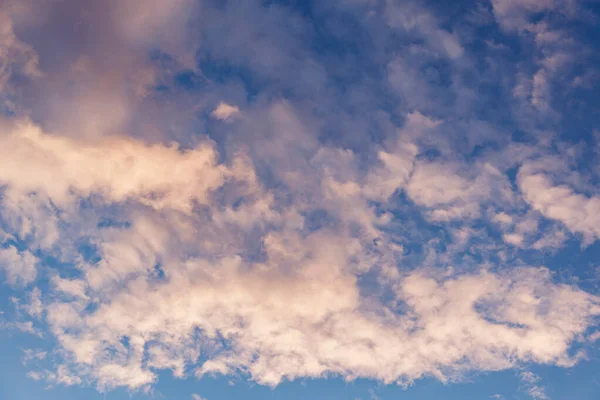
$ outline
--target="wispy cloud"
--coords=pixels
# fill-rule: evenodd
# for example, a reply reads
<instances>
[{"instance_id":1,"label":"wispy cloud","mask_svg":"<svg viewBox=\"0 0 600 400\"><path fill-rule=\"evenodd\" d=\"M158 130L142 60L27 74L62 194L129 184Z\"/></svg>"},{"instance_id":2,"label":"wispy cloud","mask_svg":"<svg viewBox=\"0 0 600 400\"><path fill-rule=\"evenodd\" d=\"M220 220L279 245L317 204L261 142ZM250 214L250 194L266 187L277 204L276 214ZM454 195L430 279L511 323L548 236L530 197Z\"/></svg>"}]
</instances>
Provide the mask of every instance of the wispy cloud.
<instances>
[{"instance_id":1,"label":"wispy cloud","mask_svg":"<svg viewBox=\"0 0 600 400\"><path fill-rule=\"evenodd\" d=\"M520 376L521 380L526 387L525 390L530 397L535 400L546 400L550 398L546 394L545 388L539 384L540 378L533 373L529 371L524 371Z\"/></svg>"}]
</instances>

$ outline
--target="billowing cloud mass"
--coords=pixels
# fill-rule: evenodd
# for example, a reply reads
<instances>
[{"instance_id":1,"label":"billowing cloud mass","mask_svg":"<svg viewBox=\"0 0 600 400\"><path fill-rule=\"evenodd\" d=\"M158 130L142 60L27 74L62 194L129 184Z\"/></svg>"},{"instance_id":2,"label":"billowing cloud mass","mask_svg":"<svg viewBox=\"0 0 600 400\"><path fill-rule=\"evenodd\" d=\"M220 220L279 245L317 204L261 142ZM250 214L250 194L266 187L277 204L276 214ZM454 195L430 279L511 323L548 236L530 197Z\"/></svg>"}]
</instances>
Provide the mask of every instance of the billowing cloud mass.
<instances>
[{"instance_id":1,"label":"billowing cloud mass","mask_svg":"<svg viewBox=\"0 0 600 400\"><path fill-rule=\"evenodd\" d=\"M562 265L574 253L596 252L600 233L599 146L589 116L598 104L588 104L596 79L593 46L575 25L592 24L587 7L574 1L498 0L461 5L464 15L412 1L363 1L307 2L303 11L284 2L140 1L50 1L41 6L30 0L0 5L0 273L12 312L3 317L0 327L38 334L45 349L25 349L26 375L45 384L145 391L158 386L164 370L178 377L236 376L269 386L304 378L372 379L385 384L413 385L428 377L445 382L458 381L473 373L516 369L525 393L536 399L550 398L541 378L526 368L537 365L571 368L588 357L600 314L600 299L589 265ZM582 134L569 135L571 125Z\"/></svg>"}]
</instances>

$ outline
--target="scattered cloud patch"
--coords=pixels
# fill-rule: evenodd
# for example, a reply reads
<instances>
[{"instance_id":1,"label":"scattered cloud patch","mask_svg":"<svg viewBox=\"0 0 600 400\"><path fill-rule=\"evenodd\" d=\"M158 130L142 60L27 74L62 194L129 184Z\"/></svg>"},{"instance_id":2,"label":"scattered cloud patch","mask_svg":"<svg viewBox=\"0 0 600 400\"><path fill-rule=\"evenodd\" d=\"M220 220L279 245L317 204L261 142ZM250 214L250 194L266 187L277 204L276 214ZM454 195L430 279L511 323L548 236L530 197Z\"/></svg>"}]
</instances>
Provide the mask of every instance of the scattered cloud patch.
<instances>
[{"instance_id":1,"label":"scattered cloud patch","mask_svg":"<svg viewBox=\"0 0 600 400\"><path fill-rule=\"evenodd\" d=\"M540 377L529 371L524 371L526 372L521 373L520 378L524 385L526 386L525 391L532 399L537 400L546 400L550 398L547 396L545 388L539 384Z\"/></svg>"},{"instance_id":2,"label":"scattered cloud patch","mask_svg":"<svg viewBox=\"0 0 600 400\"><path fill-rule=\"evenodd\" d=\"M233 119L241 114L239 109L237 106L233 106L223 102L220 102L217 107L213 110L211 114L214 118L225 121L229 121Z\"/></svg>"},{"instance_id":3,"label":"scattered cloud patch","mask_svg":"<svg viewBox=\"0 0 600 400\"><path fill-rule=\"evenodd\" d=\"M13 245L0 249L0 267L4 272L7 282L12 285L22 284L21 285L30 283L35 279L37 272L36 263L37 265L37 258L28 251L19 251Z\"/></svg>"}]
</instances>

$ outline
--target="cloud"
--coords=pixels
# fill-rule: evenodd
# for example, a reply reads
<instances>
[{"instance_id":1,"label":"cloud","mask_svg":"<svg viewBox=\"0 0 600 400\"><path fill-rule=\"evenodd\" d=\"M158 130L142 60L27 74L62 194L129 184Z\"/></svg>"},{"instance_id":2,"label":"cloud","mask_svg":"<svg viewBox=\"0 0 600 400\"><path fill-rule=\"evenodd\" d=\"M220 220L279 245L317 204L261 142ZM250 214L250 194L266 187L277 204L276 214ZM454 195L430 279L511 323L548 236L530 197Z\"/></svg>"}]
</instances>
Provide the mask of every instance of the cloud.
<instances>
[{"instance_id":1,"label":"cloud","mask_svg":"<svg viewBox=\"0 0 600 400\"><path fill-rule=\"evenodd\" d=\"M102 387L127 386L134 388L154 382L156 375L141 362L150 355L150 365L173 369L198 364L197 374L244 371L261 384L274 385L285 379L322 376L330 372L350 379L357 377L375 378L387 382L409 382L430 374L446 381L467 370L497 370L511 367L518 361L570 365L574 360L568 355L569 343L586 329L600 310L595 298L566 286L551 284L547 270L527 268L501 274L483 272L473 275L442 278L415 272L400 280L395 286L397 300L407 305L405 315L370 313L359 294L355 276L343 271L352 254L347 254L348 244L336 243L335 239L317 235L305 240L298 254L283 253L277 248L268 247L269 258L265 264L247 265L238 257L223 259L215 265L199 260L191 260L180 266L166 266L167 282L152 285L146 278L135 279L91 314L79 313L71 305L56 303L49 306L49 320L60 343L74 358L73 369L85 373ZM294 260L292 274L281 272L285 260ZM202 361L196 350L207 346L210 356ZM219 336L228 344L221 349ZM107 359L104 354L115 354Z\"/></svg>"},{"instance_id":2,"label":"cloud","mask_svg":"<svg viewBox=\"0 0 600 400\"><path fill-rule=\"evenodd\" d=\"M84 299L87 297L86 292L86 284L84 281L73 279L65 279L58 277L54 277L52 280L52 284L53 284L57 292L70 296L74 298L79 298Z\"/></svg>"},{"instance_id":3,"label":"cloud","mask_svg":"<svg viewBox=\"0 0 600 400\"><path fill-rule=\"evenodd\" d=\"M189 19L197 12L196 2L185 0L166 1L154 0L145 2L89 1L85 5L73 0L41 4L30 0L18 1L9 0L1 7L3 31L0 48L6 53L0 68L0 76L5 77L7 71L19 78L19 91L12 90L15 111L32 116L37 121L43 121L43 128L75 136L97 137L107 134L119 134L135 125L145 125L139 118L142 113L155 120L144 128L149 132L153 127L158 136L158 121L164 122L164 108L159 107L150 94L155 86L170 79L169 73L158 66L149 55L159 53L171 59L177 71L183 68L195 70L194 54L196 42ZM45 41L49 36L63 44L58 53L50 50ZM25 36L28 41L18 40Z\"/></svg>"},{"instance_id":4,"label":"cloud","mask_svg":"<svg viewBox=\"0 0 600 400\"><path fill-rule=\"evenodd\" d=\"M421 8L417 4L410 2L400 3L387 1L386 4L385 14L388 24L393 28L401 27L408 31L416 31L428 41L431 47L443 51L446 55L452 59L460 57L463 53L463 49L456 35L439 27L439 23L433 15L426 10Z\"/></svg>"},{"instance_id":5,"label":"cloud","mask_svg":"<svg viewBox=\"0 0 600 400\"><path fill-rule=\"evenodd\" d=\"M0 182L23 194L35 192L48 196L56 203L64 206L76 198L98 193L109 202L121 202L134 197L149 206L157 208L167 207L190 211L193 202L206 203L209 192L222 184L229 172L224 167L217 165L215 151L210 143L204 143L189 151L180 151L177 146L147 145L142 142L121 137L105 138L95 141L78 140L44 133L37 126L24 121L13 126L0 137L4 149L1 164Z\"/></svg>"},{"instance_id":6,"label":"cloud","mask_svg":"<svg viewBox=\"0 0 600 400\"><path fill-rule=\"evenodd\" d=\"M28 251L18 251L13 245L5 248L0 248L0 266L3 270L5 274L7 282L13 285L20 284L26 284L30 283L35 279L37 272L36 264L38 259Z\"/></svg>"},{"instance_id":7,"label":"cloud","mask_svg":"<svg viewBox=\"0 0 600 400\"><path fill-rule=\"evenodd\" d=\"M544 387L536 386L535 385L533 386L527 390L527 392L533 399L538 400L545 400L550 398L546 395Z\"/></svg>"},{"instance_id":8,"label":"cloud","mask_svg":"<svg viewBox=\"0 0 600 400\"><path fill-rule=\"evenodd\" d=\"M185 40L185 33L186 25L192 13L193 7L193 2L189 0L179 0L171 1L161 0L143 1L135 0L127 3L113 2L111 9L115 21L123 36L136 43L160 43L166 46L172 47Z\"/></svg>"},{"instance_id":9,"label":"cloud","mask_svg":"<svg viewBox=\"0 0 600 400\"><path fill-rule=\"evenodd\" d=\"M478 169L480 172L477 177L466 171L461 171L463 165L450 163L418 162L406 188L409 198L418 204L430 209L429 215L432 220L439 220L470 219L479 217L482 205L488 202L510 203L513 195L509 182L493 165L483 165Z\"/></svg>"},{"instance_id":10,"label":"cloud","mask_svg":"<svg viewBox=\"0 0 600 400\"><path fill-rule=\"evenodd\" d=\"M304 167L315 174L282 176L294 183L283 200L260 187L252 164L222 165L210 145L186 151L171 147L115 138L92 142L45 134L33 125L17 125L6 140L28 149L30 163L61 178L51 181L21 174L20 180L5 170L2 178L14 192L41 191L57 206L70 208L76 199L99 194L104 202L136 203L145 207L131 209L126 227L100 229L95 234L100 262L79 264L83 274L77 279L53 278L51 287L55 294L45 308L47 321L65 356L58 372L47 372L44 379L69 385L87 381L105 389L123 386L135 389L156 383L156 369L171 369L176 376L245 373L261 384L276 385L283 380L334 374L349 379L362 377L406 384L427 375L451 381L472 370L492 371L514 367L522 362L569 365L576 361L569 354L570 343L587 330L598 311L598 299L577 289L553 283L547 270L529 267L504 271L484 271L449 276L424 270L399 273L393 265L396 252L380 229L386 222L376 215L369 201L386 204L396 190L404 190L413 201L427 208L434 220L471 217L481 216L480 205L512 197L503 174L488 164L476 175L455 164L439 164L415 160L416 147L405 143L379 153L379 162L368 175L359 175L354 152L321 148ZM394 307L362 296L358 275L375 267L386 271L379 283L394 293ZM315 209L325 210L332 224L309 230L308 217ZM294 126L289 109L278 108L277 121L285 127ZM433 128L440 125L414 113L408 123ZM304 202L300 196L309 188L313 202ZM191 206L192 200L204 208L201 214ZM474 206L472 215L457 211Z\"/></svg>"},{"instance_id":11,"label":"cloud","mask_svg":"<svg viewBox=\"0 0 600 400\"><path fill-rule=\"evenodd\" d=\"M41 296L41 292L39 288L35 287L30 293L30 299L29 304L24 306L26 312L32 317L36 318L40 318L43 312L43 307L44 307Z\"/></svg>"},{"instance_id":12,"label":"cloud","mask_svg":"<svg viewBox=\"0 0 600 400\"><path fill-rule=\"evenodd\" d=\"M533 209L539 212L547 218L553 219L562 222L571 232L583 234L586 242L590 243L599 237L598 222L596 217L600 208L600 200L595 196L589 197L575 192L566 185L554 185L549 177L541 171L537 171L532 167L525 165L519 172L518 179L519 187L525 199Z\"/></svg>"},{"instance_id":13,"label":"cloud","mask_svg":"<svg viewBox=\"0 0 600 400\"><path fill-rule=\"evenodd\" d=\"M570 2L493 0L491 11L504 31L458 16L426 9L416 3L378 2L313 5L314 21L282 4L255 2L215 7L210 2L138 0L128 2L62 1L51 6L22 2L22 12L5 13L0 38L0 91L16 104L0 120L1 249L0 267L31 321L11 320L1 326L51 337L47 369L30 372L31 378L55 384L148 389L166 369L177 377L239 374L270 387L287 380L336 376L349 380L362 378L407 385L427 376L451 383L472 372L521 368L532 363L569 367L583 356L573 351L593 339L600 308L599 296L565 283L535 261L542 251L559 251L571 233L581 233L588 244L598 237L598 203L593 178L543 156L561 145L558 134L540 139L561 106L552 92L579 48L565 32L537 14L571 10ZM524 373L523 383L530 395L545 398L544 388ZM492 30L499 46L482 45L479 35ZM554 158L576 158L564 151ZM31 351L24 358L40 359Z\"/></svg>"},{"instance_id":14,"label":"cloud","mask_svg":"<svg viewBox=\"0 0 600 400\"><path fill-rule=\"evenodd\" d=\"M588 340L592 342L594 342L600 339L600 331L597 331L588 336Z\"/></svg>"},{"instance_id":15,"label":"cloud","mask_svg":"<svg viewBox=\"0 0 600 400\"><path fill-rule=\"evenodd\" d=\"M225 121L230 120L240 114L240 111L238 107L230 105L221 101L219 104L211 114L214 118Z\"/></svg>"},{"instance_id":16,"label":"cloud","mask_svg":"<svg viewBox=\"0 0 600 400\"><path fill-rule=\"evenodd\" d=\"M547 75L545 70L540 70L534 74L533 78L531 99L532 105L542 112L546 112L549 108L549 85L547 81Z\"/></svg>"},{"instance_id":17,"label":"cloud","mask_svg":"<svg viewBox=\"0 0 600 400\"><path fill-rule=\"evenodd\" d=\"M373 240L381 236L367 199L386 202L396 189L404 187L418 203L436 210L445 204L488 201L489 182L500 175L494 168L484 169L482 177L462 178L454 167L432 192L432 178L441 175L427 164L413 168L415 148L407 145L380 154L381 165L363 179L350 172L355 160L353 153L322 149L312 161L324 174L312 196L339 226L305 231L305 217L314 205L300 201L277 203L256 185L253 167L220 166L211 147L185 153L175 148L118 139L94 143L47 135L30 125L16 128L10 139L22 146L31 146L40 154L32 159L44 169L58 168L63 182L29 179L19 181L6 172L4 178L11 189L23 192L42 191L57 205L68 208L74 199L99 193L108 202L138 202L149 207L124 228L101 230L97 248L102 260L93 265L82 264L83 276L78 279L54 278L52 288L59 296L45 306L48 323L66 355L61 374L47 375L47 379L74 385L80 378L107 389L119 386L139 388L156 382L154 369L171 369L176 375L245 372L262 384L277 385L281 380L337 374L349 379L366 376L388 382L408 383L425 375L447 380L470 370L495 370L509 368L519 361L569 365L573 361L568 355L569 343L588 328L590 319L598 312L595 298L580 291L551 283L547 270L528 268L507 272L483 272L446 278L417 271L404 276L393 274L381 282L395 292L395 302L405 305L406 312L397 314L383 304L368 304L361 294L356 274L386 260L391 249L371 250ZM237 196L218 205L211 202L219 187L227 188L229 175L243 179L236 191L244 190L246 205L264 210L241 217L244 205L235 205ZM249 227L275 223L257 239L264 255L253 261ZM210 220L191 213L190 199L208 205ZM208 174L217 176L206 190L189 188L197 173L199 182ZM155 164L182 171L185 175L147 170ZM110 170L122 159L128 162L129 169ZM165 200L157 205L152 195L160 189ZM73 176L68 163L77 161L78 173ZM350 228L356 223L365 230L356 234ZM183 221L169 210L188 216ZM90 311L91 293L97 306ZM199 233L205 242L199 244L195 239ZM420 176L419 167L431 173ZM415 185L428 181L429 188ZM569 315L558 312L567 306ZM145 167L136 174L137 164Z\"/></svg>"},{"instance_id":18,"label":"cloud","mask_svg":"<svg viewBox=\"0 0 600 400\"><path fill-rule=\"evenodd\" d=\"M8 322L0 321L0 329L4 329L17 331L37 336L37 337L42 338L44 336L41 330L35 327L32 321L26 321Z\"/></svg>"},{"instance_id":19,"label":"cloud","mask_svg":"<svg viewBox=\"0 0 600 400\"><path fill-rule=\"evenodd\" d=\"M521 381L526 385L526 392L532 399L537 400L546 400L550 398L546 395L546 391L544 387L539 385L538 382L540 381L540 377L529 371L523 371L520 376Z\"/></svg>"},{"instance_id":20,"label":"cloud","mask_svg":"<svg viewBox=\"0 0 600 400\"><path fill-rule=\"evenodd\" d=\"M548 12L557 12L561 14L569 16L574 14L576 10L576 2L568 0L492 0L493 12L500 25L506 29L524 29L530 23L530 19L536 14Z\"/></svg>"},{"instance_id":21,"label":"cloud","mask_svg":"<svg viewBox=\"0 0 600 400\"><path fill-rule=\"evenodd\" d=\"M41 74L38 55L32 47L18 39L14 32L14 27L10 16L7 11L0 7L0 23L2 26L0 33L0 96L3 97L7 95L14 94L14 89L8 87L10 81L14 74L22 74L28 77L39 77Z\"/></svg>"}]
</instances>

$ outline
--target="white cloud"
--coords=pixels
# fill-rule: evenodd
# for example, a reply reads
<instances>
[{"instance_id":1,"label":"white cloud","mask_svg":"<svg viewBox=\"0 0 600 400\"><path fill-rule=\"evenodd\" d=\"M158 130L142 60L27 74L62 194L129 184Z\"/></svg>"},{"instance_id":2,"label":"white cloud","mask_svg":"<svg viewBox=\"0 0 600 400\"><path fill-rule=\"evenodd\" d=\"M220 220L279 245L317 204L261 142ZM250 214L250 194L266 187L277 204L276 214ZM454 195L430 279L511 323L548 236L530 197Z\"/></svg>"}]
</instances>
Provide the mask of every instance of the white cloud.
<instances>
[{"instance_id":1,"label":"white cloud","mask_svg":"<svg viewBox=\"0 0 600 400\"><path fill-rule=\"evenodd\" d=\"M525 371L520 374L521 381L525 384L526 388L525 390L530 397L535 400L545 400L549 399L543 386L539 385L540 377L533 373L529 371Z\"/></svg>"},{"instance_id":2,"label":"white cloud","mask_svg":"<svg viewBox=\"0 0 600 400\"><path fill-rule=\"evenodd\" d=\"M220 102L217 107L213 111L211 114L214 118L221 120L228 121L234 118L240 114L240 110L237 106L233 106L223 102Z\"/></svg>"},{"instance_id":3,"label":"white cloud","mask_svg":"<svg viewBox=\"0 0 600 400\"><path fill-rule=\"evenodd\" d=\"M49 201L45 196L33 194L26 195L18 191L6 189L2 201L2 208L0 212L9 230L16 236L25 240L31 241L33 249L37 248L46 249L50 248L58 241L60 236L59 229L59 220Z\"/></svg>"},{"instance_id":4,"label":"white cloud","mask_svg":"<svg viewBox=\"0 0 600 400\"><path fill-rule=\"evenodd\" d=\"M6 277L6 281L12 285L31 283L35 278L37 273L36 262L37 264L37 258L27 250L23 251L19 251L13 246L3 248L0 248L0 266L4 271Z\"/></svg>"},{"instance_id":5,"label":"white cloud","mask_svg":"<svg viewBox=\"0 0 600 400\"><path fill-rule=\"evenodd\" d=\"M492 218L493 221L502 225L511 225L513 221L513 219L511 216L504 212L500 212L500 213L495 214Z\"/></svg>"},{"instance_id":6,"label":"white cloud","mask_svg":"<svg viewBox=\"0 0 600 400\"><path fill-rule=\"evenodd\" d=\"M226 167L217 165L215 151L210 143L205 143L190 151L180 151L177 146L147 145L141 142L123 137L105 138L95 141L79 140L46 134L33 124L25 122L14 125L0 137L3 152L0 163L0 183L10 186L11 190L26 194L38 192L51 198L53 202L63 207L79 196L84 197L92 193L98 193L109 202L121 202L134 198L142 203L155 208L173 208L189 212L193 206L193 202L206 203L210 191L222 185L229 172Z\"/></svg>"},{"instance_id":7,"label":"white cloud","mask_svg":"<svg viewBox=\"0 0 600 400\"><path fill-rule=\"evenodd\" d=\"M26 363L32 361L38 360L42 360L46 359L47 355L47 351L34 350L30 349L26 349L22 352L24 353L23 357L23 361Z\"/></svg>"},{"instance_id":8,"label":"white cloud","mask_svg":"<svg viewBox=\"0 0 600 400\"><path fill-rule=\"evenodd\" d=\"M512 196L510 184L505 176L492 165L486 164L480 166L478 175L474 175L467 167L460 164L451 163L421 162L416 164L415 169L406 188L406 192L412 201L429 209L429 217L434 220L443 221L462 219L472 219L480 217L482 204L497 202L501 204L505 203L510 204Z\"/></svg>"},{"instance_id":9,"label":"white cloud","mask_svg":"<svg viewBox=\"0 0 600 400\"><path fill-rule=\"evenodd\" d=\"M531 101L532 105L542 112L548 112L550 105L550 92L547 74L545 70L541 69L533 75L532 86Z\"/></svg>"},{"instance_id":10,"label":"white cloud","mask_svg":"<svg viewBox=\"0 0 600 400\"><path fill-rule=\"evenodd\" d=\"M69 208L80 198L100 193L104 202L126 204L128 226L97 229L85 234L92 235L100 261L92 265L79 261L80 277L52 277L46 310L48 324L65 357L56 372L46 373L44 379L69 385L89 381L101 388L125 387L140 388L156 383L158 370L169 369L177 376L246 373L261 384L276 385L283 380L334 374L349 379L362 377L406 384L428 375L450 381L471 370L496 371L529 362L571 366L570 345L592 325L592 318L600 313L597 298L574 288L553 283L547 269L529 268L444 275L418 269L412 272L398 270L398 250L381 228L390 220L377 215L371 201L384 206L396 190L402 190L435 221L478 219L487 204L510 204L514 197L507 178L493 165L484 163L477 172L461 164L418 160L418 147L405 141L378 151L378 162L365 173L356 168L357 157L352 151L321 147L302 165L280 175L289 188L283 193L263 189L253 165L240 153L231 165L218 164L216 151L208 144L186 152L170 147L117 138L92 142L45 134L32 125L20 125L2 139L13 145L13 164L28 158L31 171L0 170L0 178L15 193L42 192L58 207ZM402 306L406 312L362 295L358 276L368 270L380 273L378 283L394 294L392 303ZM301 132L303 127L290 110L281 106L275 114L280 129ZM424 130L439 127L441 123L414 112L408 119L407 129ZM528 233L529 221L497 213L499 221L515 229L515 234ZM317 210L325 214L320 228L309 228L309 215ZM292 138L280 138L283 147L296 144Z\"/></svg>"},{"instance_id":11,"label":"white cloud","mask_svg":"<svg viewBox=\"0 0 600 400\"><path fill-rule=\"evenodd\" d=\"M504 242L518 247L522 247L523 246L524 238L522 235L514 233L509 233L511 234L504 234L503 237Z\"/></svg>"},{"instance_id":12,"label":"white cloud","mask_svg":"<svg viewBox=\"0 0 600 400\"><path fill-rule=\"evenodd\" d=\"M560 229L554 229L549 232L538 239L532 244L531 248L538 250L557 250L561 248L564 244L568 238L568 237L564 230Z\"/></svg>"},{"instance_id":13,"label":"white cloud","mask_svg":"<svg viewBox=\"0 0 600 400\"><path fill-rule=\"evenodd\" d=\"M87 299L86 290L87 283L83 280L71 279L65 279L58 277L54 277L51 281L55 288L57 292L76 298L83 299Z\"/></svg>"},{"instance_id":14,"label":"white cloud","mask_svg":"<svg viewBox=\"0 0 600 400\"><path fill-rule=\"evenodd\" d=\"M410 311L407 315L373 314L365 309L354 276L344 271L350 257L348 243L337 243L334 239L318 235L301 241L300 255L282 254L277 249L266 249L273 261L280 257L278 264L247 265L238 258L228 258L212 264L199 260L191 260L180 266L167 266L168 283L151 284L145 278L132 280L124 290L114 295L90 315L76 313L66 321L64 305L56 304L57 313L49 312L49 319L63 347L74 355L74 369L85 371L102 386L125 385L133 388L154 382L156 375L141 362L157 346L161 347L159 367L178 369L177 365L194 365L197 361L196 346L209 346L212 356L198 369L198 373L232 373L239 369L248 372L258 383L273 385L284 379L322 376L327 373L339 374L346 378L367 377L389 382L408 382L428 374L446 380L466 370L495 370L509 368L519 361L569 365L573 362L567 353L570 341L587 329L591 317L600 312L595 298L566 286L551 284L547 271L530 268L499 274L488 273L444 278L414 273L396 283L397 299L406 303ZM296 271L291 275L280 270L291 257L298 261L288 266ZM226 340L231 351L219 350L217 332ZM130 344L125 348L120 342L126 336ZM202 332L203 340L196 336L196 328ZM106 359L107 351L114 355Z\"/></svg>"},{"instance_id":15,"label":"white cloud","mask_svg":"<svg viewBox=\"0 0 600 400\"><path fill-rule=\"evenodd\" d=\"M588 336L588 340L591 342L594 342L600 340L600 331L596 331Z\"/></svg>"},{"instance_id":16,"label":"white cloud","mask_svg":"<svg viewBox=\"0 0 600 400\"><path fill-rule=\"evenodd\" d=\"M520 374L520 376L521 380L526 383L535 383L539 381L540 379L538 376L533 373L529 371L525 371Z\"/></svg>"},{"instance_id":17,"label":"white cloud","mask_svg":"<svg viewBox=\"0 0 600 400\"><path fill-rule=\"evenodd\" d=\"M373 11L365 28L378 47L372 60L388 79L382 82L352 82L353 66L344 65L344 95L326 79L336 65L324 65L302 45L312 42L312 30L274 6L253 25L235 26L251 18L251 5L215 10L203 5L201 14L213 18L230 11L227 23L193 24L209 27L198 55L189 59L187 25L193 2L153 0L141 11L139 2L111 2L105 13L82 24L84 47L74 35L54 73L32 113L39 126L21 115L0 125L0 179L4 236L30 246L24 251L5 243L0 253L0 262L10 284L29 284L36 279L36 250L73 264L75 272L44 266L49 288L31 290L26 311L36 320L2 325L39 334L37 324L45 321L58 346L52 351L59 363L53 371L31 372L31 378L67 385L92 384L104 389L123 387L138 389L156 383L161 370L170 370L177 377L243 373L261 384L274 385L288 379L337 375L349 380L363 377L403 384L431 376L447 382L471 371L494 371L534 363L569 366L579 358L571 355L572 344L583 339L600 313L599 297L553 281L549 270L535 267L489 266L485 252L492 248L501 260L520 249L557 249L567 237L561 227L540 228L539 213L590 239L598 236L596 196L579 194L571 187L553 185L550 172L521 168L517 179L520 193L514 192L506 172L538 151L514 144L494 153L504 140L490 139L487 126L472 115L489 106L474 89L482 82L512 82L498 64L489 72L468 52L468 29L451 30L452 21L441 21L420 6L385 2L382 19ZM529 33L543 54L520 79L513 93L539 112L550 110L552 78L571 58L561 47L560 32L529 23L531 14L565 8L563 1L493 0L493 13L503 27ZM204 55L259 75L267 91L249 97L244 83L204 80L201 109L221 99L253 99L243 112L235 105L220 102L210 116L233 124L207 124L211 135L223 128L245 135L219 135L218 144L189 135L190 127L168 108L185 109L182 97L198 105L190 92L183 95L171 86L165 95L149 89L160 82L171 82L183 64L193 72ZM34 72L37 56L6 27L0 33L0 55L18 53ZM76 246L84 241L93 245L95 261L78 256ZM487 217L504 240L491 240L479 222ZM360 146L336 137L321 137L330 130L360 137ZM423 263L415 264L407 250L415 243L423 247ZM542 386L524 376L530 395L545 398ZM380 102L375 94L391 90L400 106ZM476 260L466 266L452 258L461 251ZM0 85L13 67L0 61ZM161 61L147 62L148 50L160 51ZM284 20L283 40L271 25ZM427 252L436 244L440 247L437 259ZM454 133L468 125L476 134ZM287 101L276 100L275 93L286 93ZM72 54L86 46L90 54ZM405 219L403 206L415 213ZM385 52L392 38L394 54ZM164 72L153 63L171 65ZM257 40L247 49L248 36ZM129 129L134 135L115 134Z\"/></svg>"},{"instance_id":18,"label":"white cloud","mask_svg":"<svg viewBox=\"0 0 600 400\"><path fill-rule=\"evenodd\" d=\"M30 293L29 298L29 303L24 306L24 308L28 314L32 317L36 318L40 318L42 314L43 310L43 306L40 289L38 287L34 287Z\"/></svg>"},{"instance_id":19,"label":"white cloud","mask_svg":"<svg viewBox=\"0 0 600 400\"><path fill-rule=\"evenodd\" d=\"M540 386L535 385L527 389L527 393L535 400L546 400L550 398L546 395L546 390L545 388Z\"/></svg>"},{"instance_id":20,"label":"white cloud","mask_svg":"<svg viewBox=\"0 0 600 400\"><path fill-rule=\"evenodd\" d=\"M53 299L45 307L50 328L65 355L61 372L47 373L45 379L66 384L89 381L104 389L122 386L140 389L157 381L156 370L169 369L176 375L246 372L260 384L277 385L281 380L337 374L347 379L363 377L406 384L427 375L450 381L468 370L503 370L524 362L569 365L575 361L568 354L570 343L591 325L591 318L599 313L597 298L573 288L552 283L547 270L532 268L445 276L421 271L399 273L396 262L397 250L379 228L388 220L377 216L369 201L386 204L395 190L403 190L435 220L479 217L481 204L512 201L512 191L501 171L486 163L477 174L457 164L416 161L417 147L406 142L379 152L379 163L366 174L358 173L354 152L322 148L304 166L306 175L281 174L293 184L285 201L260 186L254 169L241 154L231 166L218 165L211 146L182 153L175 148L118 139L89 143L45 134L31 127L18 128L10 140L39 152L30 158L37 169L54 170L61 179L48 182L31 174L20 181L7 170L0 175L13 191L43 190L56 205L70 207L74 199L99 192L107 202L136 202L150 207L129 209L127 227L102 229L94 234L100 261L92 266L82 262L80 278L52 278ZM357 275L374 268L381 272L380 283L394 292L394 304L405 304L405 314L362 296ZM307 228L307 215L316 210L325 211L332 222L316 230ZM414 113L408 122L416 129L433 129L440 124ZM525 232L528 222L512 218L510 225ZM66 168L76 162L85 164L74 173ZM192 199L203 206L201 213L191 209ZM125 170L112 167L121 162L130 164ZM164 196L159 200L153 195L158 190ZM308 192L312 201L303 200ZM162 277L155 272L159 264Z\"/></svg>"},{"instance_id":21,"label":"white cloud","mask_svg":"<svg viewBox=\"0 0 600 400\"><path fill-rule=\"evenodd\" d=\"M27 376L32 379L36 381L44 380L53 384L59 384L67 386L80 385L83 383L82 379L75 375L64 366L59 366L54 373L48 370L36 371L30 371Z\"/></svg>"},{"instance_id":22,"label":"white cloud","mask_svg":"<svg viewBox=\"0 0 600 400\"><path fill-rule=\"evenodd\" d=\"M0 321L0 329L14 330L29 334L34 335L40 338L44 336L41 330L34 326L33 321L20 321L8 322Z\"/></svg>"},{"instance_id":23,"label":"white cloud","mask_svg":"<svg viewBox=\"0 0 600 400\"><path fill-rule=\"evenodd\" d=\"M554 185L549 177L542 171L537 170L525 164L520 170L518 176L518 184L524 198L531 206L535 210L539 212L547 218L562 222L571 232L580 233L584 236L586 242L590 243L600 236L600 198L593 196L589 197L575 192L569 187L565 185Z\"/></svg>"}]
</instances>

